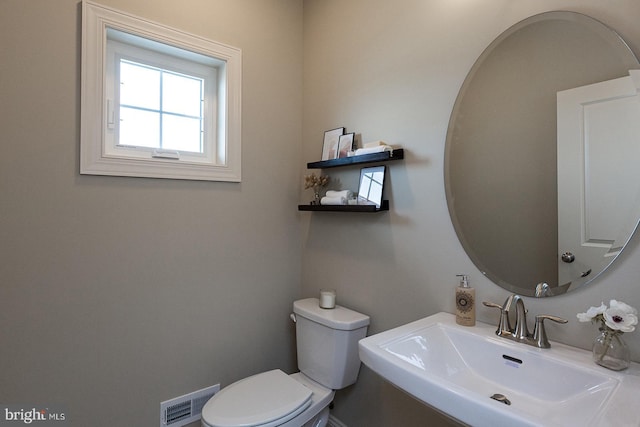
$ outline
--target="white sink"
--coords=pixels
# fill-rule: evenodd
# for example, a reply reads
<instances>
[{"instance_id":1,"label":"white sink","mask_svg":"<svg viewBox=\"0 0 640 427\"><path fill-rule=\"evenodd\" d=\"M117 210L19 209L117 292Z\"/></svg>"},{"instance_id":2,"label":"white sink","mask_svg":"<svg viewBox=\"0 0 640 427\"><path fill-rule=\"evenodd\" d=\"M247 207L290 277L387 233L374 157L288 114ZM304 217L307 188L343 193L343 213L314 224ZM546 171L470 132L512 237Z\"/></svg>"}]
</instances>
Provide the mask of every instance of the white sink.
<instances>
[{"instance_id":1,"label":"white sink","mask_svg":"<svg viewBox=\"0 0 640 427\"><path fill-rule=\"evenodd\" d=\"M619 372L610 371L593 363L590 352L553 342L551 349L539 349L495 336L496 325L489 325L479 322L473 328L456 325L454 314L440 313L412 323L365 338L359 342L360 357L364 364L396 386L423 402L465 423L475 426L556 426L560 427L579 426L640 426L640 411L637 398L640 393L640 367L634 363L627 371ZM507 404L499 396L504 396L511 404Z\"/></svg>"}]
</instances>

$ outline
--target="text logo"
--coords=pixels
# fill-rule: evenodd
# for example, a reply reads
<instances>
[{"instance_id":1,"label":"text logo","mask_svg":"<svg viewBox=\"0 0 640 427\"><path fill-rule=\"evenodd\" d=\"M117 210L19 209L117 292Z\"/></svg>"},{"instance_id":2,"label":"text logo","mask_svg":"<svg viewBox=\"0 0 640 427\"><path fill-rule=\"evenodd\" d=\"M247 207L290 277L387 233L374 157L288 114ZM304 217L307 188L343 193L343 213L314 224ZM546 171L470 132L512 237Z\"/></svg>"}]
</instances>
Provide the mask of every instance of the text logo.
<instances>
[{"instance_id":1,"label":"text logo","mask_svg":"<svg viewBox=\"0 0 640 427\"><path fill-rule=\"evenodd\" d=\"M66 416L64 411L44 406L18 405L0 405L0 426L34 425L39 427L52 426L62 427L66 425Z\"/></svg>"}]
</instances>

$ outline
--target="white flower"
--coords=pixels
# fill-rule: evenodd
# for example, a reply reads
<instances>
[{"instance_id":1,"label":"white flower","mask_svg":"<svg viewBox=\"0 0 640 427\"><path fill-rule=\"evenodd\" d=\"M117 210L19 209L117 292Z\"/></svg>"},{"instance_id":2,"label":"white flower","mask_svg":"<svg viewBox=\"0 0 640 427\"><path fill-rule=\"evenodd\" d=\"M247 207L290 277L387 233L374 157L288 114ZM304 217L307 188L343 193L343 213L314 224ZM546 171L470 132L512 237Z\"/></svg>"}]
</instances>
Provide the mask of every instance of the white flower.
<instances>
[{"instance_id":1,"label":"white flower","mask_svg":"<svg viewBox=\"0 0 640 427\"><path fill-rule=\"evenodd\" d=\"M580 322L588 322L592 321L599 315L604 314L607 309L606 305L602 302L600 307L590 307L586 313L577 313L577 317Z\"/></svg>"},{"instance_id":2,"label":"white flower","mask_svg":"<svg viewBox=\"0 0 640 427\"><path fill-rule=\"evenodd\" d=\"M605 325L614 330L618 330L622 332L633 332L638 323L637 310L630 306L622 302L619 302L615 300L610 300L610 308L605 310L603 314Z\"/></svg>"}]
</instances>

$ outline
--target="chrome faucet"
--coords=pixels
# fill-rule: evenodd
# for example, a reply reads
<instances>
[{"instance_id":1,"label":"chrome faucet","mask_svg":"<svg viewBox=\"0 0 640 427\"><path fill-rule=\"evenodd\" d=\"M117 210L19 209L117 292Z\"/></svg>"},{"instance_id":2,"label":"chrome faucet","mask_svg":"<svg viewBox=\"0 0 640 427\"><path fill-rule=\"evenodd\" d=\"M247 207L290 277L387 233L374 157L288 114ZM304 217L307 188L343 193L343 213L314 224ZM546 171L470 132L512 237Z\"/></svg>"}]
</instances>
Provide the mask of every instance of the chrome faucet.
<instances>
[{"instance_id":1,"label":"chrome faucet","mask_svg":"<svg viewBox=\"0 0 640 427\"><path fill-rule=\"evenodd\" d=\"M547 337L544 325L544 320L548 319L560 323L567 323L567 320L556 316L548 315L538 315L535 322L533 334L529 332L526 318L527 311L524 304L524 300L518 295L513 294L508 297L502 306L492 302L483 302L484 306L500 309L501 313L500 319L496 335L515 341L541 348L550 348L550 344ZM509 315L512 304L515 304L515 325L512 329Z\"/></svg>"},{"instance_id":2,"label":"chrome faucet","mask_svg":"<svg viewBox=\"0 0 640 427\"><path fill-rule=\"evenodd\" d=\"M548 293L550 293L550 286L545 282L541 282L536 285L535 292L535 296L538 297L543 297L552 296Z\"/></svg>"}]
</instances>

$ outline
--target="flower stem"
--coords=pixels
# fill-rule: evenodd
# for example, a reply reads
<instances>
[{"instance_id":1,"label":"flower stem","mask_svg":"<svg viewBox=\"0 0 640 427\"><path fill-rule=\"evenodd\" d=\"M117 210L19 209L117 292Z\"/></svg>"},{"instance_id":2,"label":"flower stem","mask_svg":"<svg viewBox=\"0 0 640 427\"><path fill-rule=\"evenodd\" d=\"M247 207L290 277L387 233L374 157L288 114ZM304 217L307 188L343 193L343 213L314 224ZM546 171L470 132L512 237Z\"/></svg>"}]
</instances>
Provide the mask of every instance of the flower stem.
<instances>
[{"instance_id":1,"label":"flower stem","mask_svg":"<svg viewBox=\"0 0 640 427\"><path fill-rule=\"evenodd\" d=\"M605 330L604 333L604 350L601 355L600 354L598 361L602 362L608 351L610 347L612 337L613 333Z\"/></svg>"}]
</instances>

